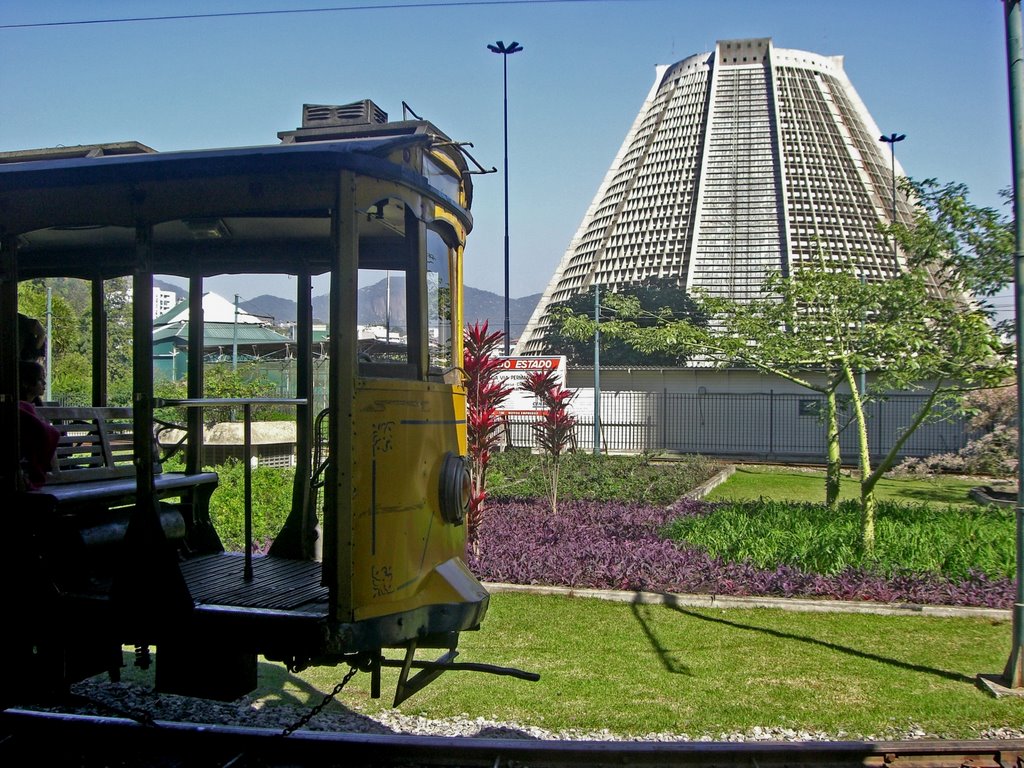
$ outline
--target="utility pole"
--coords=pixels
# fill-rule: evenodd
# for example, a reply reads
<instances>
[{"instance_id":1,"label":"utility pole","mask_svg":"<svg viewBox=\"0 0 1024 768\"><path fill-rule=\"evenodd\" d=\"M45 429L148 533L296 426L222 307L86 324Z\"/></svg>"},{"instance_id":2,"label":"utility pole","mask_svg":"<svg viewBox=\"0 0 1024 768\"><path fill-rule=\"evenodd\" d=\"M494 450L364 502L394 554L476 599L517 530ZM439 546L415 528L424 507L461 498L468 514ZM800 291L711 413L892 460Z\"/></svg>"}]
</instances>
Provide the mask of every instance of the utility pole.
<instances>
[{"instance_id":1,"label":"utility pole","mask_svg":"<svg viewBox=\"0 0 1024 768\"><path fill-rule=\"evenodd\" d=\"M233 326L232 349L232 370L237 372L237 346L238 326L239 304L239 294L234 294L234 317Z\"/></svg>"},{"instance_id":2,"label":"utility pole","mask_svg":"<svg viewBox=\"0 0 1024 768\"><path fill-rule=\"evenodd\" d=\"M53 322L52 287L47 285L46 300L46 327L45 350L45 397L46 401L52 401L52 358L51 354L52 348L52 328Z\"/></svg>"}]
</instances>

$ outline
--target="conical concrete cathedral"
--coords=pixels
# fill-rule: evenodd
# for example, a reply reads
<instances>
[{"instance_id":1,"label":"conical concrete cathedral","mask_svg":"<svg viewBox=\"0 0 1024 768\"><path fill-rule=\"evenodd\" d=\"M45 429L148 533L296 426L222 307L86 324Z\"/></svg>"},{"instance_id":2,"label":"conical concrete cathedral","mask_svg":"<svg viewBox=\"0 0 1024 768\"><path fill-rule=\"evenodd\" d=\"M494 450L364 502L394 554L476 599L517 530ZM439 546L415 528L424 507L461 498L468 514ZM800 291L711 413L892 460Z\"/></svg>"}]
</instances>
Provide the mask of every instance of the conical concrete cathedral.
<instances>
[{"instance_id":1,"label":"conical concrete cathedral","mask_svg":"<svg viewBox=\"0 0 1024 768\"><path fill-rule=\"evenodd\" d=\"M890 149L843 70L842 57L775 48L769 38L719 41L714 52L694 55L671 66L657 68L655 82L517 346L518 354L548 352L543 345L548 305L588 290L595 281L606 291L653 278L676 278L681 288L739 300L760 296L765 277L825 258L854 264L865 280L887 279L902 268L891 244L878 231L878 223L892 220L894 206ZM911 213L901 194L895 213L902 221Z\"/></svg>"}]
</instances>

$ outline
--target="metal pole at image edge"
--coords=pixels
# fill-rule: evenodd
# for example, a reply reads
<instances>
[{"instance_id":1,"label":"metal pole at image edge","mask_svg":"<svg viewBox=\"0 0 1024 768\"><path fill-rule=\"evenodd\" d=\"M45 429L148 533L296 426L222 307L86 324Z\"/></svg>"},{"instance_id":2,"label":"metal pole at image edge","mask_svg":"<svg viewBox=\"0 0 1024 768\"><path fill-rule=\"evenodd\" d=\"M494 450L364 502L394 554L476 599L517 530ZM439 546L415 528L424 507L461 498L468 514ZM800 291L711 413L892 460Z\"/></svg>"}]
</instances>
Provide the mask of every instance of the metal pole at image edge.
<instances>
[{"instance_id":1,"label":"metal pole at image edge","mask_svg":"<svg viewBox=\"0 0 1024 768\"><path fill-rule=\"evenodd\" d=\"M600 455L601 451L601 411L600 407L601 399L600 375L600 300L599 283L594 282L594 320L595 324L594 345L594 415L593 438L593 455Z\"/></svg>"},{"instance_id":2,"label":"metal pole at image edge","mask_svg":"<svg viewBox=\"0 0 1024 768\"><path fill-rule=\"evenodd\" d=\"M1024 597L1024 461L1020 461L1024 454L1024 386L1024 360L1021 355L1024 339L1022 320L1024 316L1024 207L1020 196L1024 193L1024 127L1022 123L1024 116L1024 53L1020 4L1019 0L1005 0L1008 79L1009 83L1015 230L1015 257L1014 261L1016 370L1018 417L1018 491L1016 511L1016 594L1013 608L1012 649L1003 675L1005 684L1012 689L1024 687Z\"/></svg>"}]
</instances>

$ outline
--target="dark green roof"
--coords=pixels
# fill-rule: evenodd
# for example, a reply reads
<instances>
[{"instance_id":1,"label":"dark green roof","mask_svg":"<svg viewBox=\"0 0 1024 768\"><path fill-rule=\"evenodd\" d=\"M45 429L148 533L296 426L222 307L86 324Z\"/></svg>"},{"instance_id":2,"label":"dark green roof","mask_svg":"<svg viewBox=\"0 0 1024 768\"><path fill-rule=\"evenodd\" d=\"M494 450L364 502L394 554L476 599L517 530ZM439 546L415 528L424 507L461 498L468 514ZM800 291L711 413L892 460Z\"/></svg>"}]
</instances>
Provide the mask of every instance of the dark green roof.
<instances>
[{"instance_id":1,"label":"dark green roof","mask_svg":"<svg viewBox=\"0 0 1024 768\"><path fill-rule=\"evenodd\" d=\"M204 347L232 345L236 339L239 344L279 345L287 343L294 343L291 339L267 327L252 324L214 323L204 323ZM180 340L180 346L184 345L188 338L188 322L158 328L154 333L154 343L171 339Z\"/></svg>"}]
</instances>

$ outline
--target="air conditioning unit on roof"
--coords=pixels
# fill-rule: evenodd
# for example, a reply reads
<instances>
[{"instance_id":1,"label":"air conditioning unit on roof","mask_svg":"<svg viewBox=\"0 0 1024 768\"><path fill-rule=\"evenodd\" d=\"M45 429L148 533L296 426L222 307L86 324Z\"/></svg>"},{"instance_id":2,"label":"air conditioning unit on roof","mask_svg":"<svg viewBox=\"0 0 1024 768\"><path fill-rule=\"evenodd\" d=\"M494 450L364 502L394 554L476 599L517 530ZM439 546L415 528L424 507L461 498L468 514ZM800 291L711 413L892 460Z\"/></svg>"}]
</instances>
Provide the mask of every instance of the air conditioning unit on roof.
<instances>
[{"instance_id":1,"label":"air conditioning unit on roof","mask_svg":"<svg viewBox=\"0 0 1024 768\"><path fill-rule=\"evenodd\" d=\"M360 101L344 105L319 105L307 104L303 105L302 128L312 128L380 124L388 124L388 115L370 99Z\"/></svg>"}]
</instances>

